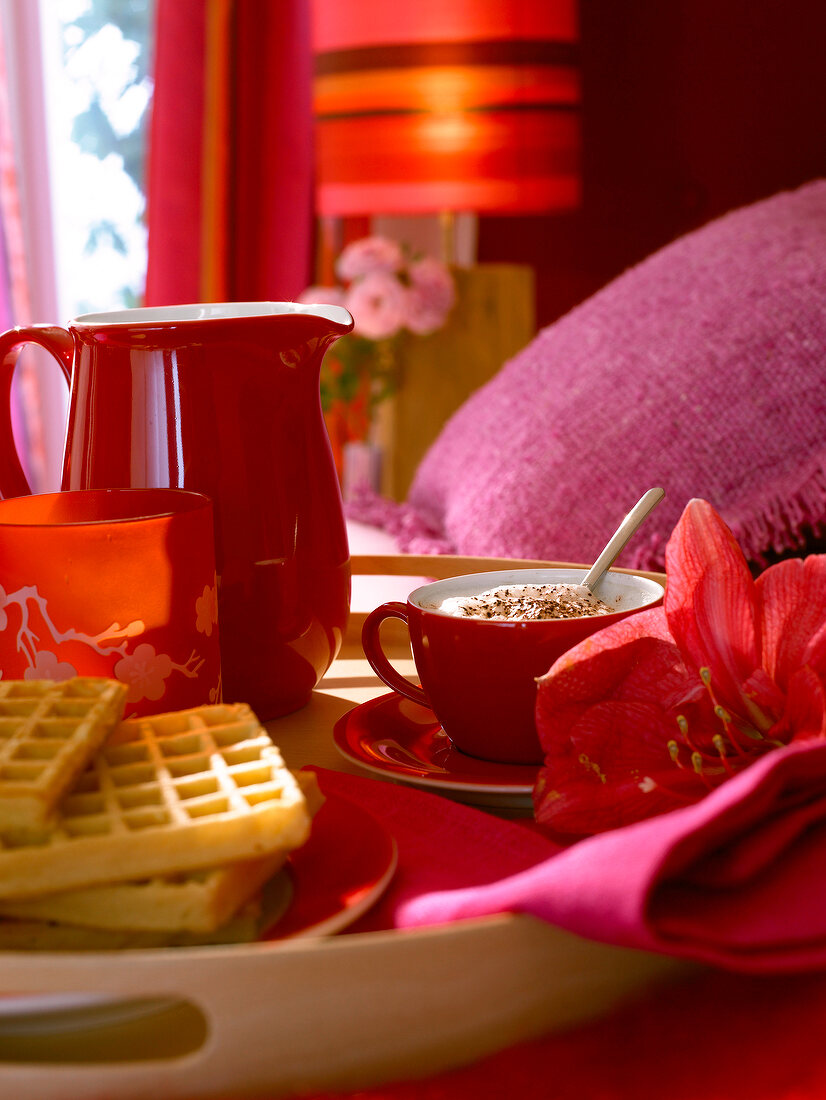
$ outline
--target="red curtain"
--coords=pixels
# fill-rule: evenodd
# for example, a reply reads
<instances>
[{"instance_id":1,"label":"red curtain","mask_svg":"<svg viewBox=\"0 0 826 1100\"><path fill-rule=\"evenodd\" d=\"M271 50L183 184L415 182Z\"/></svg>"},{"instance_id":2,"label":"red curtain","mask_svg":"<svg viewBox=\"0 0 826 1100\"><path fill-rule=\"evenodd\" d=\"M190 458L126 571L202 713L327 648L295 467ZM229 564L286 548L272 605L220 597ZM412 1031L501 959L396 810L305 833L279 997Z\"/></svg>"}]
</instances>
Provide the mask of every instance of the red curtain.
<instances>
[{"instance_id":1,"label":"red curtain","mask_svg":"<svg viewBox=\"0 0 826 1100\"><path fill-rule=\"evenodd\" d=\"M312 281L313 199L310 18L306 0L156 0L154 88L147 175L148 254L145 302L148 306L203 301L292 300Z\"/></svg>"}]
</instances>

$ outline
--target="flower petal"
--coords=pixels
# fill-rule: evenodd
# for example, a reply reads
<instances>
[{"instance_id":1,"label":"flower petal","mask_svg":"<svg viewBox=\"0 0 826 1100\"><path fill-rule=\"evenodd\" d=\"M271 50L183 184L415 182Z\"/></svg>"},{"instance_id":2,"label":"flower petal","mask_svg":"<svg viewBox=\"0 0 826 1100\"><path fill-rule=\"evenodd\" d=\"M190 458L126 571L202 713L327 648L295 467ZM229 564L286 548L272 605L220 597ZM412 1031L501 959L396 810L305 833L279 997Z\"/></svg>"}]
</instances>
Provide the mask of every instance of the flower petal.
<instances>
[{"instance_id":1,"label":"flower petal","mask_svg":"<svg viewBox=\"0 0 826 1100\"><path fill-rule=\"evenodd\" d=\"M537 821L559 833L581 836L657 814L704 796L708 782L690 768L690 749L683 754L686 767L680 768L669 751L669 742L678 732L674 707L690 698L696 685L687 675L678 651L668 633L663 609L657 608L633 616L598 632L566 653L538 683L536 718L539 737L546 755L533 797ZM699 739L709 745L715 731L698 727L698 707L689 709Z\"/></svg>"},{"instance_id":2,"label":"flower petal","mask_svg":"<svg viewBox=\"0 0 826 1100\"><path fill-rule=\"evenodd\" d=\"M370 340L387 339L395 335L404 323L407 309L407 290L395 276L385 271L373 271L365 275L350 287L345 297L345 305L354 318L354 332Z\"/></svg>"},{"instance_id":3,"label":"flower petal","mask_svg":"<svg viewBox=\"0 0 826 1100\"><path fill-rule=\"evenodd\" d=\"M826 689L820 677L809 666L796 670L790 678L785 710L780 721L770 732L768 737L786 742L826 738Z\"/></svg>"},{"instance_id":4,"label":"flower petal","mask_svg":"<svg viewBox=\"0 0 826 1100\"><path fill-rule=\"evenodd\" d=\"M598 703L579 712L569 726L568 740L557 747L563 751L550 752L539 774L534 792L535 819L559 835L584 836L637 821L696 801L707 793L708 787L700 775L689 768L679 768L670 757L667 746L674 728L667 715L654 705L623 700Z\"/></svg>"},{"instance_id":5,"label":"flower petal","mask_svg":"<svg viewBox=\"0 0 826 1100\"><path fill-rule=\"evenodd\" d=\"M784 692L796 669L809 665L826 683L826 555L814 555L803 559L790 559L769 567L756 581L756 590L761 611L763 660L764 667Z\"/></svg>"},{"instance_id":6,"label":"flower petal","mask_svg":"<svg viewBox=\"0 0 826 1100\"><path fill-rule=\"evenodd\" d=\"M755 670L753 674L745 681L742 687L742 694L748 700L764 715L778 715L783 713L786 705L786 697L774 680L765 669L761 668ZM756 713L753 708L749 708L752 713Z\"/></svg>"},{"instance_id":7,"label":"flower petal","mask_svg":"<svg viewBox=\"0 0 826 1100\"><path fill-rule=\"evenodd\" d=\"M564 699L578 698L592 699L606 695L627 675L632 662L619 663L618 656L629 643L641 639L655 639L674 646L662 607L657 607L634 615L602 629L586 638L560 657L545 676L539 678L540 695L550 700L559 692ZM604 652L612 655L609 661L594 661Z\"/></svg>"},{"instance_id":8,"label":"flower petal","mask_svg":"<svg viewBox=\"0 0 826 1100\"><path fill-rule=\"evenodd\" d=\"M686 507L668 542L666 550L667 585L664 604L669 628L689 668L699 671L703 667L710 668L712 688L719 702L736 712L742 711L742 685L761 664L760 638L755 587L743 554L729 529L707 501L694 499Z\"/></svg>"},{"instance_id":9,"label":"flower petal","mask_svg":"<svg viewBox=\"0 0 826 1100\"><path fill-rule=\"evenodd\" d=\"M403 250L397 242L389 238L378 236L369 236L349 243L344 248L336 261L335 268L337 276L346 282L353 280L374 272L396 272L402 268L404 260Z\"/></svg>"}]
</instances>

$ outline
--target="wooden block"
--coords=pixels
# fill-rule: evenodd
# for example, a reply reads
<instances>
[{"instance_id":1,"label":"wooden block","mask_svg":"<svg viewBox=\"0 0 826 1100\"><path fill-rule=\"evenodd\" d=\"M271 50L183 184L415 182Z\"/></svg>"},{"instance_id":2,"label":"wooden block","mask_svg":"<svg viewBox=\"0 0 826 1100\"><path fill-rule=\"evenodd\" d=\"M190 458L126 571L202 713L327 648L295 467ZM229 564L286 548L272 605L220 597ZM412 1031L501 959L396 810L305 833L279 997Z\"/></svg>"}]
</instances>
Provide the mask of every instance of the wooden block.
<instances>
[{"instance_id":1,"label":"wooden block","mask_svg":"<svg viewBox=\"0 0 826 1100\"><path fill-rule=\"evenodd\" d=\"M447 420L473 392L495 375L505 362L524 347L535 334L534 269L520 265L492 264L454 269L457 286L457 302L444 329L425 337L406 337L401 347L398 364L399 382L396 394L376 409L375 438L384 451L380 489L385 497L403 500L422 457Z\"/></svg>"}]
</instances>

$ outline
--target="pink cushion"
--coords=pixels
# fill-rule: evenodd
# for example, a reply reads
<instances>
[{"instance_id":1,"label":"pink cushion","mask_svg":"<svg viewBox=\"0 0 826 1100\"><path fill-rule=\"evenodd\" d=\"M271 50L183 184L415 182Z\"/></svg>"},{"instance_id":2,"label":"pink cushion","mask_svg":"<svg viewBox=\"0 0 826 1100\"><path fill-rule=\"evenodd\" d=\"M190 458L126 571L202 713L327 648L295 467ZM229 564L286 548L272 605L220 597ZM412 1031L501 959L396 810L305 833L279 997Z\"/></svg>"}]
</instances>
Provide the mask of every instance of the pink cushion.
<instances>
[{"instance_id":1,"label":"pink cushion","mask_svg":"<svg viewBox=\"0 0 826 1100\"><path fill-rule=\"evenodd\" d=\"M402 549L590 561L627 510L649 486L663 485L667 495L623 554L621 565L661 570L665 541L690 497L708 498L735 532L750 560L797 549L809 531L826 532L826 179L737 210L666 246L545 330L457 411L424 457L404 506L373 504L360 517L391 526Z\"/></svg>"}]
</instances>

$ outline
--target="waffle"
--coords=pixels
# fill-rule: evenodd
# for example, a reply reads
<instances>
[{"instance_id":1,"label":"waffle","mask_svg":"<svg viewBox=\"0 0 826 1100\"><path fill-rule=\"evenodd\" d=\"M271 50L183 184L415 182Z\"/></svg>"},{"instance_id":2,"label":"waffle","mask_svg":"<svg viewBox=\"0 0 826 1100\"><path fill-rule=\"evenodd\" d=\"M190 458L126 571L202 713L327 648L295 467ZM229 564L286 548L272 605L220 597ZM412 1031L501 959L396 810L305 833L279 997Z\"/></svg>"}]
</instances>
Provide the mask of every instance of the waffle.
<instances>
[{"instance_id":1,"label":"waffle","mask_svg":"<svg viewBox=\"0 0 826 1100\"><path fill-rule=\"evenodd\" d=\"M218 868L141 881L95 886L32 898L0 902L0 914L20 919L46 921L89 928L134 931L178 931L211 932L225 924L248 902L257 895L263 885L281 869L288 855L285 850L256 860L248 860Z\"/></svg>"},{"instance_id":2,"label":"waffle","mask_svg":"<svg viewBox=\"0 0 826 1100\"><path fill-rule=\"evenodd\" d=\"M213 933L154 931L142 931L86 928L43 921L6 919L0 920L0 951L98 951L210 945L253 942L260 938L263 928L269 927L270 919L263 919L258 905L250 905ZM289 884L284 884L287 891L283 904L284 909L290 901ZM279 886L281 876L276 876L274 883Z\"/></svg>"},{"instance_id":3,"label":"waffle","mask_svg":"<svg viewBox=\"0 0 826 1100\"><path fill-rule=\"evenodd\" d=\"M89 886L173 875L260 857L301 846L309 834L311 815L295 777L288 771L279 752L247 704L209 706L122 721L61 803L51 828L24 840L0 838L0 898L23 898Z\"/></svg>"},{"instance_id":4,"label":"waffle","mask_svg":"<svg viewBox=\"0 0 826 1100\"><path fill-rule=\"evenodd\" d=\"M90 928L35 919L0 919L0 950L41 951L99 951L245 943L256 941L281 918L293 900L293 886L289 874L282 872L274 875L257 895L228 921L212 931L193 931L141 930L106 928Z\"/></svg>"},{"instance_id":5,"label":"waffle","mask_svg":"<svg viewBox=\"0 0 826 1100\"><path fill-rule=\"evenodd\" d=\"M95 929L174 932L211 933L224 926L246 905L258 895L263 885L281 869L289 854L285 849L271 855L215 868L159 878L89 887L20 900L0 901L0 914L28 921L44 921ZM313 816L323 801L314 773L304 772L296 777L307 802L309 811Z\"/></svg>"},{"instance_id":6,"label":"waffle","mask_svg":"<svg viewBox=\"0 0 826 1100\"><path fill-rule=\"evenodd\" d=\"M47 826L60 800L99 747L121 719L128 687L118 681L100 678L73 678L62 682L42 680L22 681L0 680L0 822L3 833L20 834L36 833Z\"/></svg>"}]
</instances>

